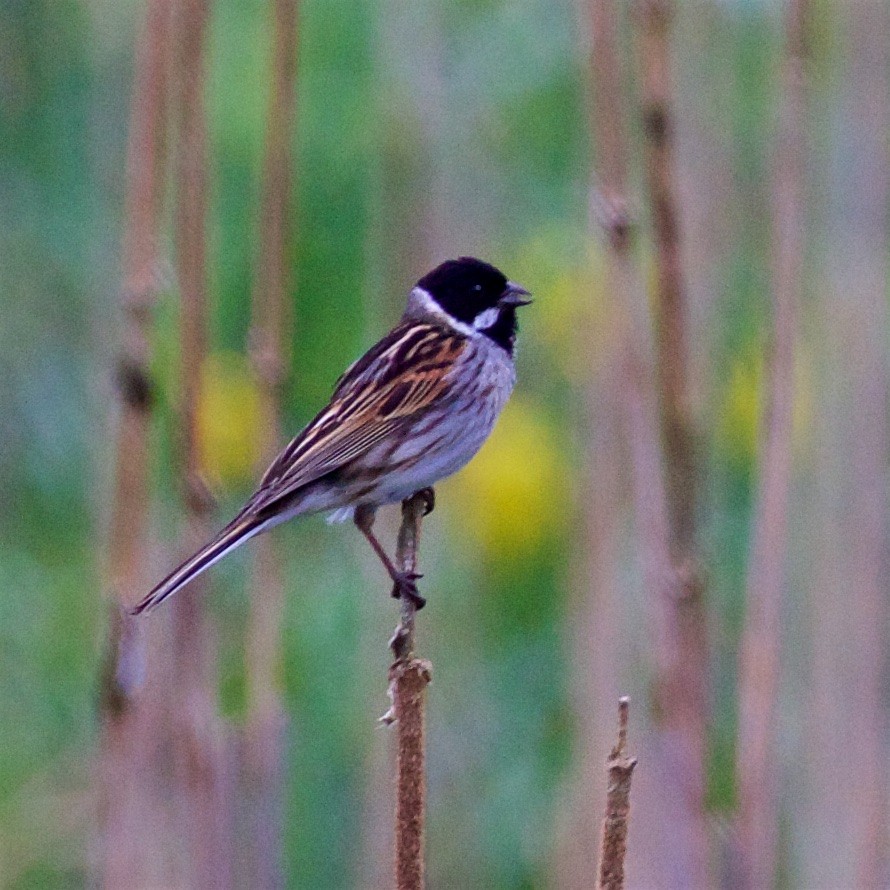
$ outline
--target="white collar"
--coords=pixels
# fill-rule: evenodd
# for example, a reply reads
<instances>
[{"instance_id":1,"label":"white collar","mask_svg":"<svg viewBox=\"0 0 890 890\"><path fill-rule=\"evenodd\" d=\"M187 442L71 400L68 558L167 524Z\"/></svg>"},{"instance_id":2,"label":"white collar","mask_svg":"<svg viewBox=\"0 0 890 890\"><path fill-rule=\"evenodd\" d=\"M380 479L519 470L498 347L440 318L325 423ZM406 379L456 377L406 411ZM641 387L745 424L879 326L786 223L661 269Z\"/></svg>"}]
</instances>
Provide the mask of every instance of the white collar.
<instances>
[{"instance_id":1,"label":"white collar","mask_svg":"<svg viewBox=\"0 0 890 890\"><path fill-rule=\"evenodd\" d=\"M466 336L474 338L481 336L481 332L472 326L456 319L442 308L427 290L416 286L410 291L408 306L408 312L412 314L432 316L448 325Z\"/></svg>"}]
</instances>

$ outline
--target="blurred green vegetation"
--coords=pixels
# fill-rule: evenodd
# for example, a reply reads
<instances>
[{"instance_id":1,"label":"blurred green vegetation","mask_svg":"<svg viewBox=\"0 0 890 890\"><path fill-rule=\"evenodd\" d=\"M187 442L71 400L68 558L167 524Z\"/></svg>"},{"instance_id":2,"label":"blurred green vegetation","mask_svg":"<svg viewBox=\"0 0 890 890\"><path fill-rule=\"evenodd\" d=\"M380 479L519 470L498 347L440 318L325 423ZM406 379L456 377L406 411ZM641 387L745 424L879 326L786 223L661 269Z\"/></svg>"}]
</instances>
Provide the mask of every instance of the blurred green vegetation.
<instances>
[{"instance_id":1,"label":"blurred green vegetation","mask_svg":"<svg viewBox=\"0 0 890 890\"><path fill-rule=\"evenodd\" d=\"M589 235L586 67L578 11L569 0L515 4L500 0L429 0L388 9L366 0L302 0L296 150L295 334L286 427L295 432L322 403L339 373L396 319L413 274L414 204L444 216L442 253L473 253L489 258L539 297L524 317L517 393L496 434L471 468L439 489L439 508L426 523L423 559L428 606L419 625L422 651L436 666L430 697L430 881L435 887L541 887L546 882L576 722L571 700L569 636L578 520L583 505L583 390L597 365L596 343L608 335L608 296L595 281L602 260ZM6 0L0 22L0 383L0 590L0 875L5 887L83 886L92 827L71 814L88 805L96 724L96 676L104 630L99 576L109 495L111 373L119 320L116 300L132 49L140 3L103 0ZM734 250L715 259L709 377L700 410L717 431L707 455L707 546L716 643L713 799L716 808L731 804L732 676L739 625L759 400L761 328L768 282L765 171L776 47L776 19L771 3L724 3L680 15L678 80L691 88L700 141L721 145L730 157L733 188L749 202L729 219ZM384 579L352 531L314 519L278 530L289 551L285 697L289 714L287 868L292 887L340 888L358 882L370 769L381 732L373 721L385 709L386 641L396 616ZM268 4L254 0L218 0L214 6L208 87L212 197L209 232L213 354L207 369L203 456L225 520L250 487L255 394L243 358L254 260L269 51ZM158 425L156 528L162 541L175 541L179 513L169 479L169 430L175 403L176 295L171 284L157 309L156 368L162 386ZM236 721L243 711L244 554L215 568L213 604L222 630L222 707ZM426 77L438 102L431 122L421 113ZM640 658L632 681L645 701L646 665ZM637 566L628 559L628 584L639 585ZM411 191L399 194L402 164ZM398 66L414 64L415 83Z\"/></svg>"}]
</instances>

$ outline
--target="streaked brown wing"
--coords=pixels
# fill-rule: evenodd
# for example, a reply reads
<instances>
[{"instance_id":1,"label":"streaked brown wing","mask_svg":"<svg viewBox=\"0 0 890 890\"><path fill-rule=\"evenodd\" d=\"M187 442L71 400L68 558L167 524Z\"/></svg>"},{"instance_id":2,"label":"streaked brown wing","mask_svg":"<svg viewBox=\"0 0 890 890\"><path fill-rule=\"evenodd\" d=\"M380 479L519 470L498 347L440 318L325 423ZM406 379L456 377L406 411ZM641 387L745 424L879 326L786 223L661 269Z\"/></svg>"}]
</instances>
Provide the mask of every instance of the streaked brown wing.
<instances>
[{"instance_id":1,"label":"streaked brown wing","mask_svg":"<svg viewBox=\"0 0 890 890\"><path fill-rule=\"evenodd\" d=\"M244 511L253 513L289 495L303 486L353 461L403 425L412 424L440 399L446 398L449 387L446 377L466 345L466 338L438 326L406 321L398 326L348 369L337 383L330 403L283 451L264 474L260 487Z\"/></svg>"}]
</instances>

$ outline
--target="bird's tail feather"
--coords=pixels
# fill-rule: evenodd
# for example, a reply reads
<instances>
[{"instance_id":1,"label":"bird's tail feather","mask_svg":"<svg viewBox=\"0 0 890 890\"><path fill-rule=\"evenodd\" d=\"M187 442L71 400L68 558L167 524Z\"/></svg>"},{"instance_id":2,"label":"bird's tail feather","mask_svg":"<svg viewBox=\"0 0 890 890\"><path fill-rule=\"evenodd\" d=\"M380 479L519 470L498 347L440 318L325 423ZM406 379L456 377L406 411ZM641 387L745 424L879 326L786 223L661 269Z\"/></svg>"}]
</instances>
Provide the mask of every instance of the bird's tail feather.
<instances>
[{"instance_id":1,"label":"bird's tail feather","mask_svg":"<svg viewBox=\"0 0 890 890\"><path fill-rule=\"evenodd\" d=\"M255 515L234 520L220 532L214 539L176 568L140 601L132 610L131 614L138 615L152 610L230 552L269 526L269 521L258 519Z\"/></svg>"}]
</instances>

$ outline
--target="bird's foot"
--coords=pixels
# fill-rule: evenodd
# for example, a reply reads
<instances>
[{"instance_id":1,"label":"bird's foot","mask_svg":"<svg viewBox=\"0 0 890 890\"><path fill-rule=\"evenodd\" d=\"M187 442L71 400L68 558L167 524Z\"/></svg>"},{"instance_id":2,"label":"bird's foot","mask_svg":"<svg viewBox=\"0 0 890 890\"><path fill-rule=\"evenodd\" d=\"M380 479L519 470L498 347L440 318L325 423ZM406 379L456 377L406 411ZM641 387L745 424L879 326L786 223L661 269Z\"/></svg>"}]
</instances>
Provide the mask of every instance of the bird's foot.
<instances>
[{"instance_id":1,"label":"bird's foot","mask_svg":"<svg viewBox=\"0 0 890 890\"><path fill-rule=\"evenodd\" d=\"M424 511L423 516L426 516L433 512L435 505L435 491L433 487L428 487L418 491L415 495L422 497L424 501Z\"/></svg>"},{"instance_id":2,"label":"bird's foot","mask_svg":"<svg viewBox=\"0 0 890 890\"><path fill-rule=\"evenodd\" d=\"M426 603L426 599L419 594L416 581L424 576L421 574L410 572L397 573L394 579L394 584L392 592L392 596L398 599L405 598L412 602L417 610L422 609Z\"/></svg>"}]
</instances>

